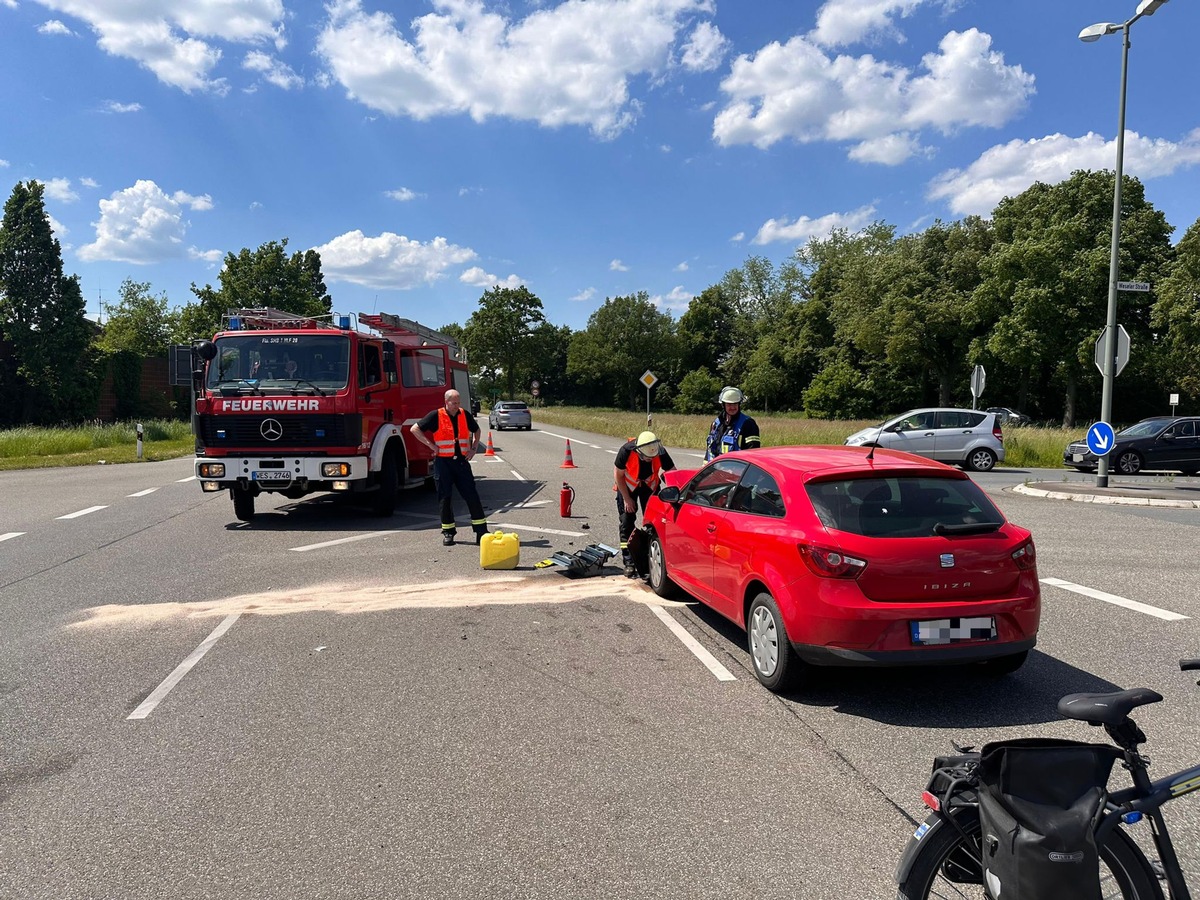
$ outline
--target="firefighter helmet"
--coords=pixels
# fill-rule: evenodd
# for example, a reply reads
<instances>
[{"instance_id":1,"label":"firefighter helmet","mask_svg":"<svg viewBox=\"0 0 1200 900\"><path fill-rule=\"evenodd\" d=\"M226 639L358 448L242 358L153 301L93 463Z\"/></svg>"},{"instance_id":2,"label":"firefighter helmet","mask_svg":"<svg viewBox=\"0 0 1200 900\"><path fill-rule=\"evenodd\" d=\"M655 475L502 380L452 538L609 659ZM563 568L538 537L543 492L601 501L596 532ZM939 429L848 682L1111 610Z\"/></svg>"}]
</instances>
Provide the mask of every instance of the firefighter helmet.
<instances>
[{"instance_id":1,"label":"firefighter helmet","mask_svg":"<svg viewBox=\"0 0 1200 900\"><path fill-rule=\"evenodd\" d=\"M731 386L726 386L720 393L718 398L720 403L742 404L745 399L745 395L739 388Z\"/></svg>"},{"instance_id":2,"label":"firefighter helmet","mask_svg":"<svg viewBox=\"0 0 1200 900\"><path fill-rule=\"evenodd\" d=\"M655 434L650 431L643 431L638 437L635 443L635 449L642 455L646 457L656 457L659 453L661 447L661 443Z\"/></svg>"}]
</instances>

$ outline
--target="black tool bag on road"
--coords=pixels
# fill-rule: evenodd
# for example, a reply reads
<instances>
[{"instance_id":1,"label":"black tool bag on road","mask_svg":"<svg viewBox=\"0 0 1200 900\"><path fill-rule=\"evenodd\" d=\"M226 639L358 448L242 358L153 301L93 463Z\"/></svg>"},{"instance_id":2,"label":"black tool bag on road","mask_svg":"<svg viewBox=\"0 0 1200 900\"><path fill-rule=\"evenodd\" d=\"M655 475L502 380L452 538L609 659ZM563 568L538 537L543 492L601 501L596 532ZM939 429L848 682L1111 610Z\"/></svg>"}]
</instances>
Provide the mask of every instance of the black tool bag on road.
<instances>
[{"instance_id":1,"label":"black tool bag on road","mask_svg":"<svg viewBox=\"0 0 1200 900\"><path fill-rule=\"evenodd\" d=\"M979 771L979 795L985 892L989 900L1101 900L1098 850L1093 832L1106 806L1108 774L1121 751L1109 745L1037 738L993 743L983 746Z\"/></svg>"}]
</instances>

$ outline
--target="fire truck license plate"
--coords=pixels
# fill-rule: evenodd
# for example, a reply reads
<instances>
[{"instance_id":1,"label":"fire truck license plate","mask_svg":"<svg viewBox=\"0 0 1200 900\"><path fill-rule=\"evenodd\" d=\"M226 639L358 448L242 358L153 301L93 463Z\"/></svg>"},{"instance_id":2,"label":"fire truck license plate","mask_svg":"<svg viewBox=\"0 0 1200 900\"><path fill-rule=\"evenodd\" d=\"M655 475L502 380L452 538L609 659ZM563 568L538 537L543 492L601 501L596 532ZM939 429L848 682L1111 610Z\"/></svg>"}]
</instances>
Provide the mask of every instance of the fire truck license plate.
<instances>
[{"instance_id":1,"label":"fire truck license plate","mask_svg":"<svg viewBox=\"0 0 1200 900\"><path fill-rule=\"evenodd\" d=\"M291 481L292 476L289 471L254 471L252 474L252 479L260 482L269 483L286 483Z\"/></svg>"}]
</instances>

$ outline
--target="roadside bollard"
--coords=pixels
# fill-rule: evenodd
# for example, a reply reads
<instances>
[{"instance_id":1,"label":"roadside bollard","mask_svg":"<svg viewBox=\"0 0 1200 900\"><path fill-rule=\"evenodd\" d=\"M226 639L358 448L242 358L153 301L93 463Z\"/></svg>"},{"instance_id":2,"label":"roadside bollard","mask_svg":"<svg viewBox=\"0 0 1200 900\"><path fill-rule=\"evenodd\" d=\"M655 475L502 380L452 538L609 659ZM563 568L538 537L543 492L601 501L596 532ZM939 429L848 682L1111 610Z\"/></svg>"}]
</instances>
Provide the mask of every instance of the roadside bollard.
<instances>
[{"instance_id":1,"label":"roadside bollard","mask_svg":"<svg viewBox=\"0 0 1200 900\"><path fill-rule=\"evenodd\" d=\"M143 430L143 425L139 422L136 426L137 450L137 459L141 460L143 457L143 439L144 435Z\"/></svg>"}]
</instances>

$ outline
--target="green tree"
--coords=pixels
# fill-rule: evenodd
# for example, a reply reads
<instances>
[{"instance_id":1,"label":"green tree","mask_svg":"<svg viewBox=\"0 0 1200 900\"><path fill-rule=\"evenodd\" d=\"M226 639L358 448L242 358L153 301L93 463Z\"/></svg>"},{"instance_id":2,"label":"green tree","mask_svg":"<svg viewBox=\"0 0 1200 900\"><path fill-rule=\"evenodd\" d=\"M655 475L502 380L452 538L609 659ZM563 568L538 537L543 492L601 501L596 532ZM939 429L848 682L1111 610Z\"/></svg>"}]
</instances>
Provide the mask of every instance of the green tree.
<instances>
[{"instance_id":1,"label":"green tree","mask_svg":"<svg viewBox=\"0 0 1200 900\"><path fill-rule=\"evenodd\" d=\"M1076 171L1069 179L1054 185L1036 183L1016 197L1004 198L993 213L994 246L981 262L983 278L974 295L976 321L982 326L994 324L973 350L977 357L987 353L1020 375L1025 391L1048 376L1058 391L1063 425L1074 426L1081 386L1089 386L1095 395L1101 383L1093 363L1094 344L1106 320L1112 215L1113 172ZM1170 261L1170 224L1145 198L1141 182L1126 175L1122 188L1122 232L1119 263L1120 279L1156 282ZM1117 318L1140 347L1151 348L1154 342L1150 327L1150 297L1145 294L1120 294ZM1144 352L1139 363L1122 374L1126 391L1136 382L1139 368L1144 372L1152 368L1152 353ZM1053 405L1048 397L1043 408Z\"/></svg>"},{"instance_id":2,"label":"green tree","mask_svg":"<svg viewBox=\"0 0 1200 900\"><path fill-rule=\"evenodd\" d=\"M280 242L269 241L253 251L245 247L237 254L227 253L219 278L221 287L215 290L210 284L198 289L194 282L190 288L198 300L180 310L175 340L185 342L200 337L210 337L220 329L223 315L230 309L269 307L304 316L318 317L330 315L333 304L323 279L319 252L312 250L286 255L287 237Z\"/></svg>"},{"instance_id":3,"label":"green tree","mask_svg":"<svg viewBox=\"0 0 1200 900\"><path fill-rule=\"evenodd\" d=\"M518 288L494 287L485 292L479 302L479 307L471 316L464 328L463 336L469 351L469 358L481 376L488 380L504 382L508 398L514 397L519 384L525 390L537 367L532 354L540 343L536 335L537 329L546 323L541 300L522 285Z\"/></svg>"},{"instance_id":4,"label":"green tree","mask_svg":"<svg viewBox=\"0 0 1200 900\"><path fill-rule=\"evenodd\" d=\"M721 366L728 358L734 346L737 309L734 299L721 285L715 285L707 288L691 299L687 309L679 319L677 329L681 350L681 369L684 374L705 367L711 372Z\"/></svg>"},{"instance_id":5,"label":"green tree","mask_svg":"<svg viewBox=\"0 0 1200 900\"><path fill-rule=\"evenodd\" d=\"M634 295L610 298L590 316L586 329L575 333L568 352L568 373L578 378L602 384L611 400L630 409L638 409L646 393L639 379L647 369L657 373L673 371L678 357L675 323L670 315L658 310L644 290Z\"/></svg>"},{"instance_id":6,"label":"green tree","mask_svg":"<svg viewBox=\"0 0 1200 900\"><path fill-rule=\"evenodd\" d=\"M116 306L108 308L108 319L97 343L101 350L108 352L129 351L144 357L162 357L167 354L171 335L177 327L177 315L169 311L166 293L154 297L149 283L126 279L119 288L120 300Z\"/></svg>"},{"instance_id":7,"label":"green tree","mask_svg":"<svg viewBox=\"0 0 1200 900\"><path fill-rule=\"evenodd\" d=\"M1200 218L1189 227L1175 249L1174 260L1167 276L1154 288L1157 296L1152 312L1151 327L1163 335L1164 351L1162 362L1161 384L1169 389L1177 389L1195 404L1200 398L1200 357L1195 350L1200 344Z\"/></svg>"},{"instance_id":8,"label":"green tree","mask_svg":"<svg viewBox=\"0 0 1200 900\"><path fill-rule=\"evenodd\" d=\"M678 413L692 414L713 412L716 407L715 399L723 386L721 381L704 366L688 371L680 381L679 390L673 402L673 407Z\"/></svg>"},{"instance_id":9,"label":"green tree","mask_svg":"<svg viewBox=\"0 0 1200 900\"><path fill-rule=\"evenodd\" d=\"M12 360L0 365L0 397L5 401L0 416L9 423L53 424L85 417L93 412L98 385L95 356L91 351L92 327L85 318L85 307L77 276L64 276L60 244L54 237L43 203L44 187L37 181L18 183L6 203L0 227L0 336L12 346Z\"/></svg>"}]
</instances>

